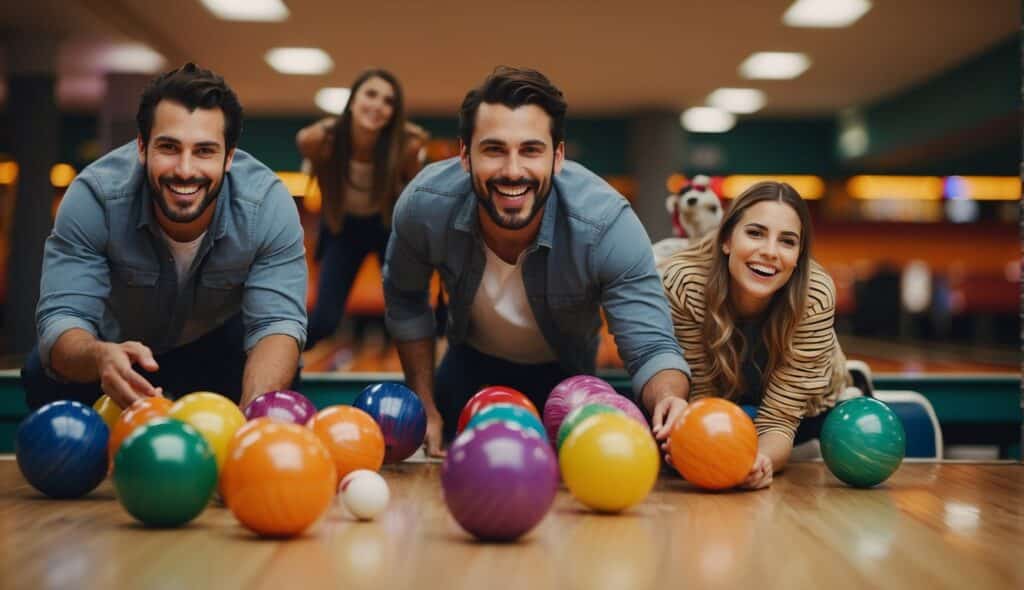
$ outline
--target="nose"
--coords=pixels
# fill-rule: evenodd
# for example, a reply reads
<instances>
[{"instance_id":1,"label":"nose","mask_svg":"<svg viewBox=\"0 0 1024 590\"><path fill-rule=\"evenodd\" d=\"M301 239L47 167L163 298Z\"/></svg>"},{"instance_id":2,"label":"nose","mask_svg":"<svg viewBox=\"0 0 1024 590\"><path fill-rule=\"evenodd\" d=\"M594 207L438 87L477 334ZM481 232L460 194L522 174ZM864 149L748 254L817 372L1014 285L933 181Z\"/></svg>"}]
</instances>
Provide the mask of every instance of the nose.
<instances>
[{"instance_id":1,"label":"nose","mask_svg":"<svg viewBox=\"0 0 1024 590\"><path fill-rule=\"evenodd\" d=\"M506 177L513 180L521 177L523 168L521 163L517 154L511 153L506 160L503 172Z\"/></svg>"},{"instance_id":2,"label":"nose","mask_svg":"<svg viewBox=\"0 0 1024 590\"><path fill-rule=\"evenodd\" d=\"M188 179L192 177L193 165L191 155L186 149L185 151L179 155L175 171L178 176L182 179Z\"/></svg>"},{"instance_id":3,"label":"nose","mask_svg":"<svg viewBox=\"0 0 1024 590\"><path fill-rule=\"evenodd\" d=\"M697 198L695 197L688 197L686 201L687 205L691 207L695 206L697 202Z\"/></svg>"},{"instance_id":4,"label":"nose","mask_svg":"<svg viewBox=\"0 0 1024 590\"><path fill-rule=\"evenodd\" d=\"M767 240L763 248L763 253L767 256L772 259L778 259L779 249L778 241L769 239L771 240Z\"/></svg>"}]
</instances>

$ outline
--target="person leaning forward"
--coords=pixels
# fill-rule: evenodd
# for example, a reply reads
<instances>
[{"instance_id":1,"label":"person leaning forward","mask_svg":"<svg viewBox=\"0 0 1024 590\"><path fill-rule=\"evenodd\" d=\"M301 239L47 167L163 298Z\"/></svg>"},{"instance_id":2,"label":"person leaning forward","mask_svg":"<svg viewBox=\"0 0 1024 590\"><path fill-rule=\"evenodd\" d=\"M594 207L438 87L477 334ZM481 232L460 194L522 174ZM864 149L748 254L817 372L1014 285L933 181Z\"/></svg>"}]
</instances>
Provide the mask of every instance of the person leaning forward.
<instances>
[{"instance_id":1,"label":"person leaning forward","mask_svg":"<svg viewBox=\"0 0 1024 590\"><path fill-rule=\"evenodd\" d=\"M220 76L190 63L155 78L142 95L137 117L138 140L117 148L83 170L66 191L45 246L37 320L38 342L21 373L28 407L35 408L61 398L91 403L105 392L122 408L147 395L175 397L197 390L214 390L244 405L265 391L288 387L297 379L299 354L306 336L306 268L302 230L293 198L271 170L236 146L241 131L242 109L236 96Z\"/></svg>"},{"instance_id":2,"label":"person leaning forward","mask_svg":"<svg viewBox=\"0 0 1024 590\"><path fill-rule=\"evenodd\" d=\"M516 387L541 407L553 386L569 375L594 372L602 309L631 379L634 396L651 416L655 436L664 443L671 425L686 406L689 368L675 337L648 236L627 201L599 177L577 163L564 160L564 119L567 105L561 93L541 72L501 67L465 97L460 114L460 156L427 166L404 191L396 205L383 273L387 326L397 345L407 383L421 398L427 411L427 454L440 456L442 444L454 438L457 418L464 403L478 388L492 383ZM436 269L450 298L447 331L449 347L435 377L434 318L429 306L428 285Z\"/></svg>"}]
</instances>

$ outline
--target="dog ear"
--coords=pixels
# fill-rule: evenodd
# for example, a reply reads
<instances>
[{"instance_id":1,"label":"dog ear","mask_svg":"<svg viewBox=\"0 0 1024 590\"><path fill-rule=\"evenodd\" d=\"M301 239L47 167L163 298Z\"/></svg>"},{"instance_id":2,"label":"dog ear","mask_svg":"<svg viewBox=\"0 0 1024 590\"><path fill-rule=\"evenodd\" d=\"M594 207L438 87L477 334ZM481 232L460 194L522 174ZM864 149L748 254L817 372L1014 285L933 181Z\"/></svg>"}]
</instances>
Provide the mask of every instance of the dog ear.
<instances>
[{"instance_id":1,"label":"dog ear","mask_svg":"<svg viewBox=\"0 0 1024 590\"><path fill-rule=\"evenodd\" d=\"M679 195L674 193L667 195L665 203L667 212L671 215L675 217L679 198Z\"/></svg>"}]
</instances>

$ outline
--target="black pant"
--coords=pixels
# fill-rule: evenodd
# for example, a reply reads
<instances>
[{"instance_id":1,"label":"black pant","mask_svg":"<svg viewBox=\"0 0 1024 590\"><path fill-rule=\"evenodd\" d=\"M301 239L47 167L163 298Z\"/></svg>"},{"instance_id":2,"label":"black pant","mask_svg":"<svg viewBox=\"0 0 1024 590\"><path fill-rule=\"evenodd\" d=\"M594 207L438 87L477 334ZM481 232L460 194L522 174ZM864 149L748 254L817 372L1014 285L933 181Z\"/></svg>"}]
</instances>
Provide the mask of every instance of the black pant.
<instances>
[{"instance_id":1,"label":"black pant","mask_svg":"<svg viewBox=\"0 0 1024 590\"><path fill-rule=\"evenodd\" d=\"M338 234L332 233L325 225L321 225L315 256L319 263L319 276L315 307L310 315L306 349L311 348L320 340L333 334L341 321L344 309L359 269L367 255L373 252L377 253L379 261L382 265L390 231L383 223L380 214L369 217L346 216L342 231Z\"/></svg>"},{"instance_id":2,"label":"black pant","mask_svg":"<svg viewBox=\"0 0 1024 590\"><path fill-rule=\"evenodd\" d=\"M805 416L802 420L795 434L794 442L794 446L811 440L820 438L820 433L825 420L828 415L831 411L830 407L817 416Z\"/></svg>"},{"instance_id":3,"label":"black pant","mask_svg":"<svg viewBox=\"0 0 1024 590\"><path fill-rule=\"evenodd\" d=\"M156 356L160 370L150 373L137 366L133 367L154 386L163 388L165 397L174 399L195 391L213 391L239 402L241 397L242 379L246 358L244 347L244 329L240 314L236 315L221 326L193 342ZM91 405L102 395L99 382L85 383L68 383L56 381L46 374L41 364L38 348L33 348L21 372L22 383L26 396L26 403L32 411L52 401L68 399Z\"/></svg>"},{"instance_id":4,"label":"black pant","mask_svg":"<svg viewBox=\"0 0 1024 590\"><path fill-rule=\"evenodd\" d=\"M570 376L557 362L538 364L522 364L487 355L466 344L458 344L449 348L437 372L435 383L435 400L444 422L443 439L448 443L455 437L458 418L465 404L479 389L491 385L503 385L521 391L534 403L540 413L551 390L562 380Z\"/></svg>"}]
</instances>

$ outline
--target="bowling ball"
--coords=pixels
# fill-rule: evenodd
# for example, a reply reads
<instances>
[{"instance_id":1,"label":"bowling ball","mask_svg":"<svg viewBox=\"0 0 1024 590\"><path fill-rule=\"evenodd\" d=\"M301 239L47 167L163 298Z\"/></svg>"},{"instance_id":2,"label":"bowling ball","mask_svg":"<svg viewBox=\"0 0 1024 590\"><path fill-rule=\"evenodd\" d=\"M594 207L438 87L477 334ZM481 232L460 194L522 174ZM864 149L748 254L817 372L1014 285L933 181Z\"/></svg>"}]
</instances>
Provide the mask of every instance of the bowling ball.
<instances>
[{"instance_id":1,"label":"bowling ball","mask_svg":"<svg viewBox=\"0 0 1024 590\"><path fill-rule=\"evenodd\" d=\"M227 453L227 449L231 439L235 433L246 421L244 416L235 403L226 397L212 392L194 392L182 397L173 404L168 412L168 416L192 425L204 438L210 446L217 460L218 469L222 469Z\"/></svg>"},{"instance_id":2,"label":"bowling ball","mask_svg":"<svg viewBox=\"0 0 1024 590\"><path fill-rule=\"evenodd\" d=\"M191 521L201 513L209 502L217 482L217 467L215 457L208 443L194 427L179 421L167 418L154 418L138 428L123 441L116 457L117 466L113 476L113 483L119 501L132 516L147 526L158 527L176 527Z\"/></svg>"},{"instance_id":3,"label":"bowling ball","mask_svg":"<svg viewBox=\"0 0 1024 590\"><path fill-rule=\"evenodd\" d=\"M108 455L111 467L114 468L116 455L122 442L138 427L155 418L166 416L173 402L165 397L145 397L135 401L131 406L122 412L111 434L108 447Z\"/></svg>"},{"instance_id":4,"label":"bowling ball","mask_svg":"<svg viewBox=\"0 0 1024 590\"><path fill-rule=\"evenodd\" d=\"M279 421L304 425L311 419L316 412L316 408L310 400L298 392L287 390L267 392L256 398L246 406L243 413L247 421L262 417L268 417Z\"/></svg>"},{"instance_id":5,"label":"bowling ball","mask_svg":"<svg viewBox=\"0 0 1024 590\"><path fill-rule=\"evenodd\" d=\"M109 430L100 415L90 407L75 401L56 401L39 408L21 422L15 436L15 450L18 467L29 484L42 493L54 498L74 498L82 496L96 488L106 475L108 468L107 446L109 437Z\"/></svg>"},{"instance_id":6,"label":"bowling ball","mask_svg":"<svg viewBox=\"0 0 1024 590\"><path fill-rule=\"evenodd\" d=\"M370 415L356 407L338 405L325 408L314 416L307 425L321 441L329 452L334 462L340 480L353 471L361 469L375 471L379 471L385 456L385 443L383 434L379 426Z\"/></svg>"},{"instance_id":7,"label":"bowling ball","mask_svg":"<svg viewBox=\"0 0 1024 590\"><path fill-rule=\"evenodd\" d=\"M564 419L572 410L581 405L591 396L599 392L615 393L614 388L605 381L597 377L589 375L576 375L562 381L552 389L545 403L543 413L543 422L552 446L556 446L558 431Z\"/></svg>"},{"instance_id":8,"label":"bowling ball","mask_svg":"<svg viewBox=\"0 0 1024 590\"><path fill-rule=\"evenodd\" d=\"M485 407L497 403L504 403L518 405L526 409L539 418L540 416L535 406L525 394L513 388L502 386L490 386L482 389L472 396L464 406L460 414L457 425L457 433L461 433L474 415Z\"/></svg>"},{"instance_id":9,"label":"bowling ball","mask_svg":"<svg viewBox=\"0 0 1024 590\"><path fill-rule=\"evenodd\" d=\"M660 466L658 448L650 431L625 415L616 412L593 415L577 425L564 441L558 455L563 479L572 495L583 504L599 512L620 512L640 502L649 494L655 483Z\"/></svg>"},{"instance_id":10,"label":"bowling ball","mask_svg":"<svg viewBox=\"0 0 1024 590\"><path fill-rule=\"evenodd\" d=\"M508 421L499 421L466 430L454 440L446 455L442 468L441 477L446 506L458 524L469 533L482 540L493 541L511 541L530 531L542 520L552 506L558 487L557 461L550 447L541 435Z\"/></svg>"},{"instance_id":11,"label":"bowling ball","mask_svg":"<svg viewBox=\"0 0 1024 590\"><path fill-rule=\"evenodd\" d=\"M484 407L473 416L466 425L467 429L476 427L496 421L501 421L505 420L515 422L524 428L533 430L541 436L546 438L546 433L540 419L524 407L518 405L505 403L495 403Z\"/></svg>"},{"instance_id":12,"label":"bowling ball","mask_svg":"<svg viewBox=\"0 0 1024 590\"><path fill-rule=\"evenodd\" d=\"M410 456L422 445L426 429L426 416L424 408L418 396L404 385L390 382L367 386L355 399L353 405L370 415L380 426L385 442L385 463L395 463L403 461Z\"/></svg>"},{"instance_id":13,"label":"bowling ball","mask_svg":"<svg viewBox=\"0 0 1024 590\"><path fill-rule=\"evenodd\" d=\"M690 403L675 425L669 437L669 452L674 466L687 481L704 489L717 490L735 487L745 479L754 463L758 446L757 433L753 422L743 409L724 398L706 397Z\"/></svg>"},{"instance_id":14,"label":"bowling ball","mask_svg":"<svg viewBox=\"0 0 1024 590\"><path fill-rule=\"evenodd\" d=\"M112 432L121 414L122 410L109 396L103 395L92 406L100 415L108 427L109 431Z\"/></svg>"},{"instance_id":15,"label":"bowling ball","mask_svg":"<svg viewBox=\"0 0 1024 590\"><path fill-rule=\"evenodd\" d=\"M300 534L320 518L329 508L337 488L337 475L330 453L311 430L295 424L276 422L268 418L259 418L240 427L232 439L222 473L221 488L228 508L245 527L260 535L286 537Z\"/></svg>"},{"instance_id":16,"label":"bowling ball","mask_svg":"<svg viewBox=\"0 0 1024 590\"><path fill-rule=\"evenodd\" d=\"M612 392L598 392L587 398L586 403L596 403L610 406L619 410L627 416L633 419L646 428L650 427L643 413L631 399L614 391Z\"/></svg>"},{"instance_id":17,"label":"bowling ball","mask_svg":"<svg viewBox=\"0 0 1024 590\"><path fill-rule=\"evenodd\" d=\"M621 413L621 411L608 405L599 403L587 403L576 408L568 414L560 426L557 439L556 450L560 450L565 440L574 428L577 425L587 418L594 415L604 413Z\"/></svg>"},{"instance_id":18,"label":"bowling ball","mask_svg":"<svg viewBox=\"0 0 1024 590\"><path fill-rule=\"evenodd\" d=\"M820 436L821 452L826 465L837 478L853 487L872 487L888 479L901 465L905 452L905 432L901 421L889 407L877 399L862 397L848 400L835 407L825 419Z\"/></svg>"}]
</instances>

